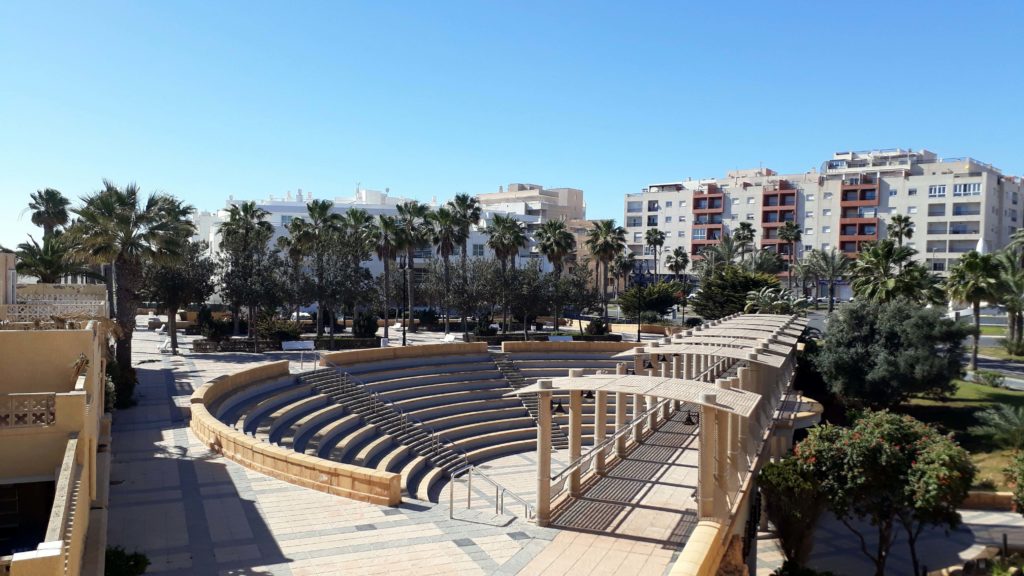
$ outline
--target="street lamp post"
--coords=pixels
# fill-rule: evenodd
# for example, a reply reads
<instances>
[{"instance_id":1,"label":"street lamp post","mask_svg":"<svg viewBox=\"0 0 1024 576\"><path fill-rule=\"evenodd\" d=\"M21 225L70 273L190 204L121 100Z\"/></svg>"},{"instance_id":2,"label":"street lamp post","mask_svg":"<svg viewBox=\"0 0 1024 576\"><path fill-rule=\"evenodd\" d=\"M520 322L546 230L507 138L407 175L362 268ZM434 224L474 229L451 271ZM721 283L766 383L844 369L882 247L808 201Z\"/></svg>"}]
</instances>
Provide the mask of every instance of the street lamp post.
<instances>
[{"instance_id":1,"label":"street lamp post","mask_svg":"<svg viewBox=\"0 0 1024 576\"><path fill-rule=\"evenodd\" d=\"M402 347L406 346L407 323L406 314L406 310L408 295L407 288L408 290L408 267L405 255L399 255L399 268L402 272L403 282L403 300L401 320L402 324Z\"/></svg>"}]
</instances>

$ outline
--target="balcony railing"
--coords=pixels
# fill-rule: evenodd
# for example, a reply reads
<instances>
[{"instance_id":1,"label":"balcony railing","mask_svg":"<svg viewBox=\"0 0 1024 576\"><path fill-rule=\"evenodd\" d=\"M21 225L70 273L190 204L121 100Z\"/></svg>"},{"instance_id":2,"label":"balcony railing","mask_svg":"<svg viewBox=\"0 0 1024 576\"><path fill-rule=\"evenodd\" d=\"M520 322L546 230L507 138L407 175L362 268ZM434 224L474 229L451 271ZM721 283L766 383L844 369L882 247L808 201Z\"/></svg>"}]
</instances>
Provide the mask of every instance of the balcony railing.
<instances>
[{"instance_id":1,"label":"balcony railing","mask_svg":"<svg viewBox=\"0 0 1024 576\"><path fill-rule=\"evenodd\" d=\"M52 320L53 316L66 319L73 318L91 318L102 317L106 315L106 303L102 301L86 301L72 302L66 301L64 302L37 302L6 305L0 305L0 320L7 320L11 322L28 322Z\"/></svg>"},{"instance_id":2,"label":"balcony railing","mask_svg":"<svg viewBox=\"0 0 1024 576\"><path fill-rule=\"evenodd\" d=\"M0 429L42 427L53 426L56 422L56 393L15 393L0 396Z\"/></svg>"}]
</instances>

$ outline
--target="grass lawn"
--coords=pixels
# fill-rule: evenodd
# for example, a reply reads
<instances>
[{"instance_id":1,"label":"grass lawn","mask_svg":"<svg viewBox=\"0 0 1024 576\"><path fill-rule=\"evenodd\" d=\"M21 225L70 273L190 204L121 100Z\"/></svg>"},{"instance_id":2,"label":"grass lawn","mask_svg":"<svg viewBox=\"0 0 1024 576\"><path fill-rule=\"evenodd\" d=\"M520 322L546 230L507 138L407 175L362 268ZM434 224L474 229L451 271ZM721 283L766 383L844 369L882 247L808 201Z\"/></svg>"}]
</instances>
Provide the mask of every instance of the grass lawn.
<instances>
[{"instance_id":1,"label":"grass lawn","mask_svg":"<svg viewBox=\"0 0 1024 576\"><path fill-rule=\"evenodd\" d=\"M981 346L979 349L979 355L988 356L1002 360L1024 362L1024 356L1015 356L1008 353L1005 348L1001 346L997 347L989 347ZM969 353L970 351L970 346L969 345L965 347L965 351Z\"/></svg>"},{"instance_id":2,"label":"grass lawn","mask_svg":"<svg viewBox=\"0 0 1024 576\"><path fill-rule=\"evenodd\" d=\"M944 432L953 432L957 441L971 453L972 459L979 471L976 481L990 480L1001 490L1007 489L1002 471L1009 461L1011 450L1002 450L988 442L986 438L973 436L966 429L978 423L974 413L998 404L1024 405L1024 392L989 387L964 381L958 381L958 392L947 401L939 401L917 398L901 408L903 411L923 421L936 425Z\"/></svg>"},{"instance_id":3,"label":"grass lawn","mask_svg":"<svg viewBox=\"0 0 1024 576\"><path fill-rule=\"evenodd\" d=\"M1005 336L1006 332L1006 326L999 326L983 325L979 327L981 335L996 336Z\"/></svg>"}]
</instances>

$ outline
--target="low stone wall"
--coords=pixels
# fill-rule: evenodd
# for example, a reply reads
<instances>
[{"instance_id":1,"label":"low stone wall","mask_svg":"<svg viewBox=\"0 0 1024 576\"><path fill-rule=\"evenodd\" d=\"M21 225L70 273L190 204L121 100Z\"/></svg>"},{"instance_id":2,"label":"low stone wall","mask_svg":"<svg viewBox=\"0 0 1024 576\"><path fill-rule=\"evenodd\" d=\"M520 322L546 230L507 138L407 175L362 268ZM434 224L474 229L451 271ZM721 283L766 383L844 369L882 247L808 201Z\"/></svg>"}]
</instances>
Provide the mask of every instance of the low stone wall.
<instances>
[{"instance_id":1,"label":"low stone wall","mask_svg":"<svg viewBox=\"0 0 1024 576\"><path fill-rule=\"evenodd\" d=\"M677 328L676 327L654 324L641 324L640 329L641 333L646 334L655 334L660 336L664 336L668 334L667 329ZM614 323L609 325L612 332L623 333L631 333L635 334L637 330L637 324L628 324Z\"/></svg>"},{"instance_id":2,"label":"low stone wall","mask_svg":"<svg viewBox=\"0 0 1024 576\"><path fill-rule=\"evenodd\" d=\"M342 367L353 364L408 358L429 357L442 355L463 354L487 354L487 347L486 343L446 343L444 344L436 344L342 351L322 355L321 366L338 366Z\"/></svg>"},{"instance_id":3,"label":"low stone wall","mask_svg":"<svg viewBox=\"0 0 1024 576\"><path fill-rule=\"evenodd\" d=\"M978 510L1003 511L1016 511L1016 507L1013 501L1013 494L1009 492L969 491L967 497L960 507L961 509Z\"/></svg>"},{"instance_id":4,"label":"low stone wall","mask_svg":"<svg viewBox=\"0 0 1024 576\"><path fill-rule=\"evenodd\" d=\"M509 353L542 352L548 353L555 352L594 353L619 352L632 350L639 345L635 343L617 342L583 342L579 341L567 342L549 342L532 341L528 342L502 342L502 352Z\"/></svg>"},{"instance_id":5,"label":"low stone wall","mask_svg":"<svg viewBox=\"0 0 1024 576\"><path fill-rule=\"evenodd\" d=\"M211 380L198 389L191 397L191 429L207 447L246 467L290 483L336 495L380 505L395 506L401 503L400 475L331 461L300 453L258 440L228 426L214 417L207 408L222 398L244 387L260 381L289 375L288 361L266 364Z\"/></svg>"}]
</instances>

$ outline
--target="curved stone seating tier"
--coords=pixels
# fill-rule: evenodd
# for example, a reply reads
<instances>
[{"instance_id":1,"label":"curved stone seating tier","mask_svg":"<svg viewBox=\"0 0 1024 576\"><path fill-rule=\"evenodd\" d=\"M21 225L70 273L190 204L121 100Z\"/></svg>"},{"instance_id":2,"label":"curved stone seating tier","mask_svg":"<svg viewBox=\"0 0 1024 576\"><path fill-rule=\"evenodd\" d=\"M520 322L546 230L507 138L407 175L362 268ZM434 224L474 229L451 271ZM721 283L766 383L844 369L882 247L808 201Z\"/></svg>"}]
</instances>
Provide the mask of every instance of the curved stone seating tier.
<instances>
[{"instance_id":1,"label":"curved stone seating tier","mask_svg":"<svg viewBox=\"0 0 1024 576\"><path fill-rule=\"evenodd\" d=\"M279 444L283 434L290 429L291 424L308 414L329 405L329 399L322 395L316 394L298 400L276 410L265 418L263 422L258 425L256 437L274 444Z\"/></svg>"},{"instance_id":2,"label":"curved stone seating tier","mask_svg":"<svg viewBox=\"0 0 1024 576\"><path fill-rule=\"evenodd\" d=\"M434 374L422 376L416 376L385 380L365 385L366 389L372 392L376 392L386 397L392 396L401 397L401 391L415 391L422 387L437 384L444 384L471 383L484 380L503 380L501 373L495 369L490 370L478 370L463 372Z\"/></svg>"},{"instance_id":3,"label":"curved stone seating tier","mask_svg":"<svg viewBox=\"0 0 1024 576\"><path fill-rule=\"evenodd\" d=\"M365 362L349 365L340 363L337 368L354 376L366 374L373 372L381 372L392 371L404 368L412 368L460 363L479 362L491 362L490 356L486 354L461 354L430 357L422 357Z\"/></svg>"},{"instance_id":4,"label":"curved stone seating tier","mask_svg":"<svg viewBox=\"0 0 1024 576\"><path fill-rule=\"evenodd\" d=\"M450 430L459 427L480 422L486 422L495 419L502 420L510 418L525 417L529 419L532 426L533 419L519 401L506 407L495 408L491 406L492 402L488 401L473 401L451 406L456 413L434 417L428 417L421 419L426 426L434 430L446 431L446 436Z\"/></svg>"},{"instance_id":5,"label":"curved stone seating tier","mask_svg":"<svg viewBox=\"0 0 1024 576\"><path fill-rule=\"evenodd\" d=\"M457 442L469 438L488 433L518 429L528 429L535 434L535 423L532 417L527 415L518 417L480 421L447 428L439 430L442 436L452 442Z\"/></svg>"},{"instance_id":6,"label":"curved stone seating tier","mask_svg":"<svg viewBox=\"0 0 1024 576\"><path fill-rule=\"evenodd\" d=\"M379 432L376 426L371 424L365 424L350 430L345 434L334 437L334 442L326 442L319 445L317 456L344 463L353 463L354 457L365 445L371 442L379 436Z\"/></svg>"},{"instance_id":7,"label":"curved stone seating tier","mask_svg":"<svg viewBox=\"0 0 1024 576\"><path fill-rule=\"evenodd\" d=\"M287 430L281 436L279 444L285 447L291 448L297 452L305 452L305 447L311 437L316 431L332 421L339 419L346 415L347 411L343 406L332 404L327 405L303 416L291 424Z\"/></svg>"},{"instance_id":8,"label":"curved stone seating tier","mask_svg":"<svg viewBox=\"0 0 1024 576\"><path fill-rule=\"evenodd\" d=\"M526 411L521 401L517 398L502 398L470 399L459 402L452 402L418 409L411 413L415 417L429 427L433 427L436 420L478 415L487 410L500 411L514 409Z\"/></svg>"},{"instance_id":9,"label":"curved stone seating tier","mask_svg":"<svg viewBox=\"0 0 1024 576\"><path fill-rule=\"evenodd\" d=\"M295 376L277 378L247 386L226 397L218 399L209 409L214 417L232 426L239 418L243 409L248 406L257 398L261 399L292 385L296 382Z\"/></svg>"},{"instance_id":10,"label":"curved stone seating tier","mask_svg":"<svg viewBox=\"0 0 1024 576\"><path fill-rule=\"evenodd\" d=\"M397 404L407 401L433 397L439 395L461 392L492 392L500 396L511 390L504 379L490 377L485 379L451 382L444 382L429 384L391 391L386 393L381 393L381 397Z\"/></svg>"},{"instance_id":11,"label":"curved stone seating tier","mask_svg":"<svg viewBox=\"0 0 1024 576\"><path fill-rule=\"evenodd\" d=\"M536 450L536 434L530 439L517 440L476 448L467 452L467 456L471 462L482 462L507 455L525 452L531 452Z\"/></svg>"},{"instance_id":12,"label":"curved stone seating tier","mask_svg":"<svg viewBox=\"0 0 1024 576\"><path fill-rule=\"evenodd\" d=\"M332 447L339 441L341 437L355 428L363 425L362 418L355 414L348 414L336 420L324 422L321 426L312 431L303 449L303 453L322 457L321 452L322 446L324 453L329 454Z\"/></svg>"},{"instance_id":13,"label":"curved stone seating tier","mask_svg":"<svg viewBox=\"0 0 1024 576\"><path fill-rule=\"evenodd\" d=\"M253 403L248 404L243 410L234 426L247 434L254 435L261 420L278 409L295 401L312 395L311 386L292 386L264 397Z\"/></svg>"},{"instance_id":14,"label":"curved stone seating tier","mask_svg":"<svg viewBox=\"0 0 1024 576\"><path fill-rule=\"evenodd\" d=\"M495 371L496 367L493 362L488 359L487 361L478 361L478 360L440 364L417 365L409 368L362 372L351 375L360 382L370 386L384 381L405 378L443 374L452 374L464 372L487 371Z\"/></svg>"}]
</instances>

